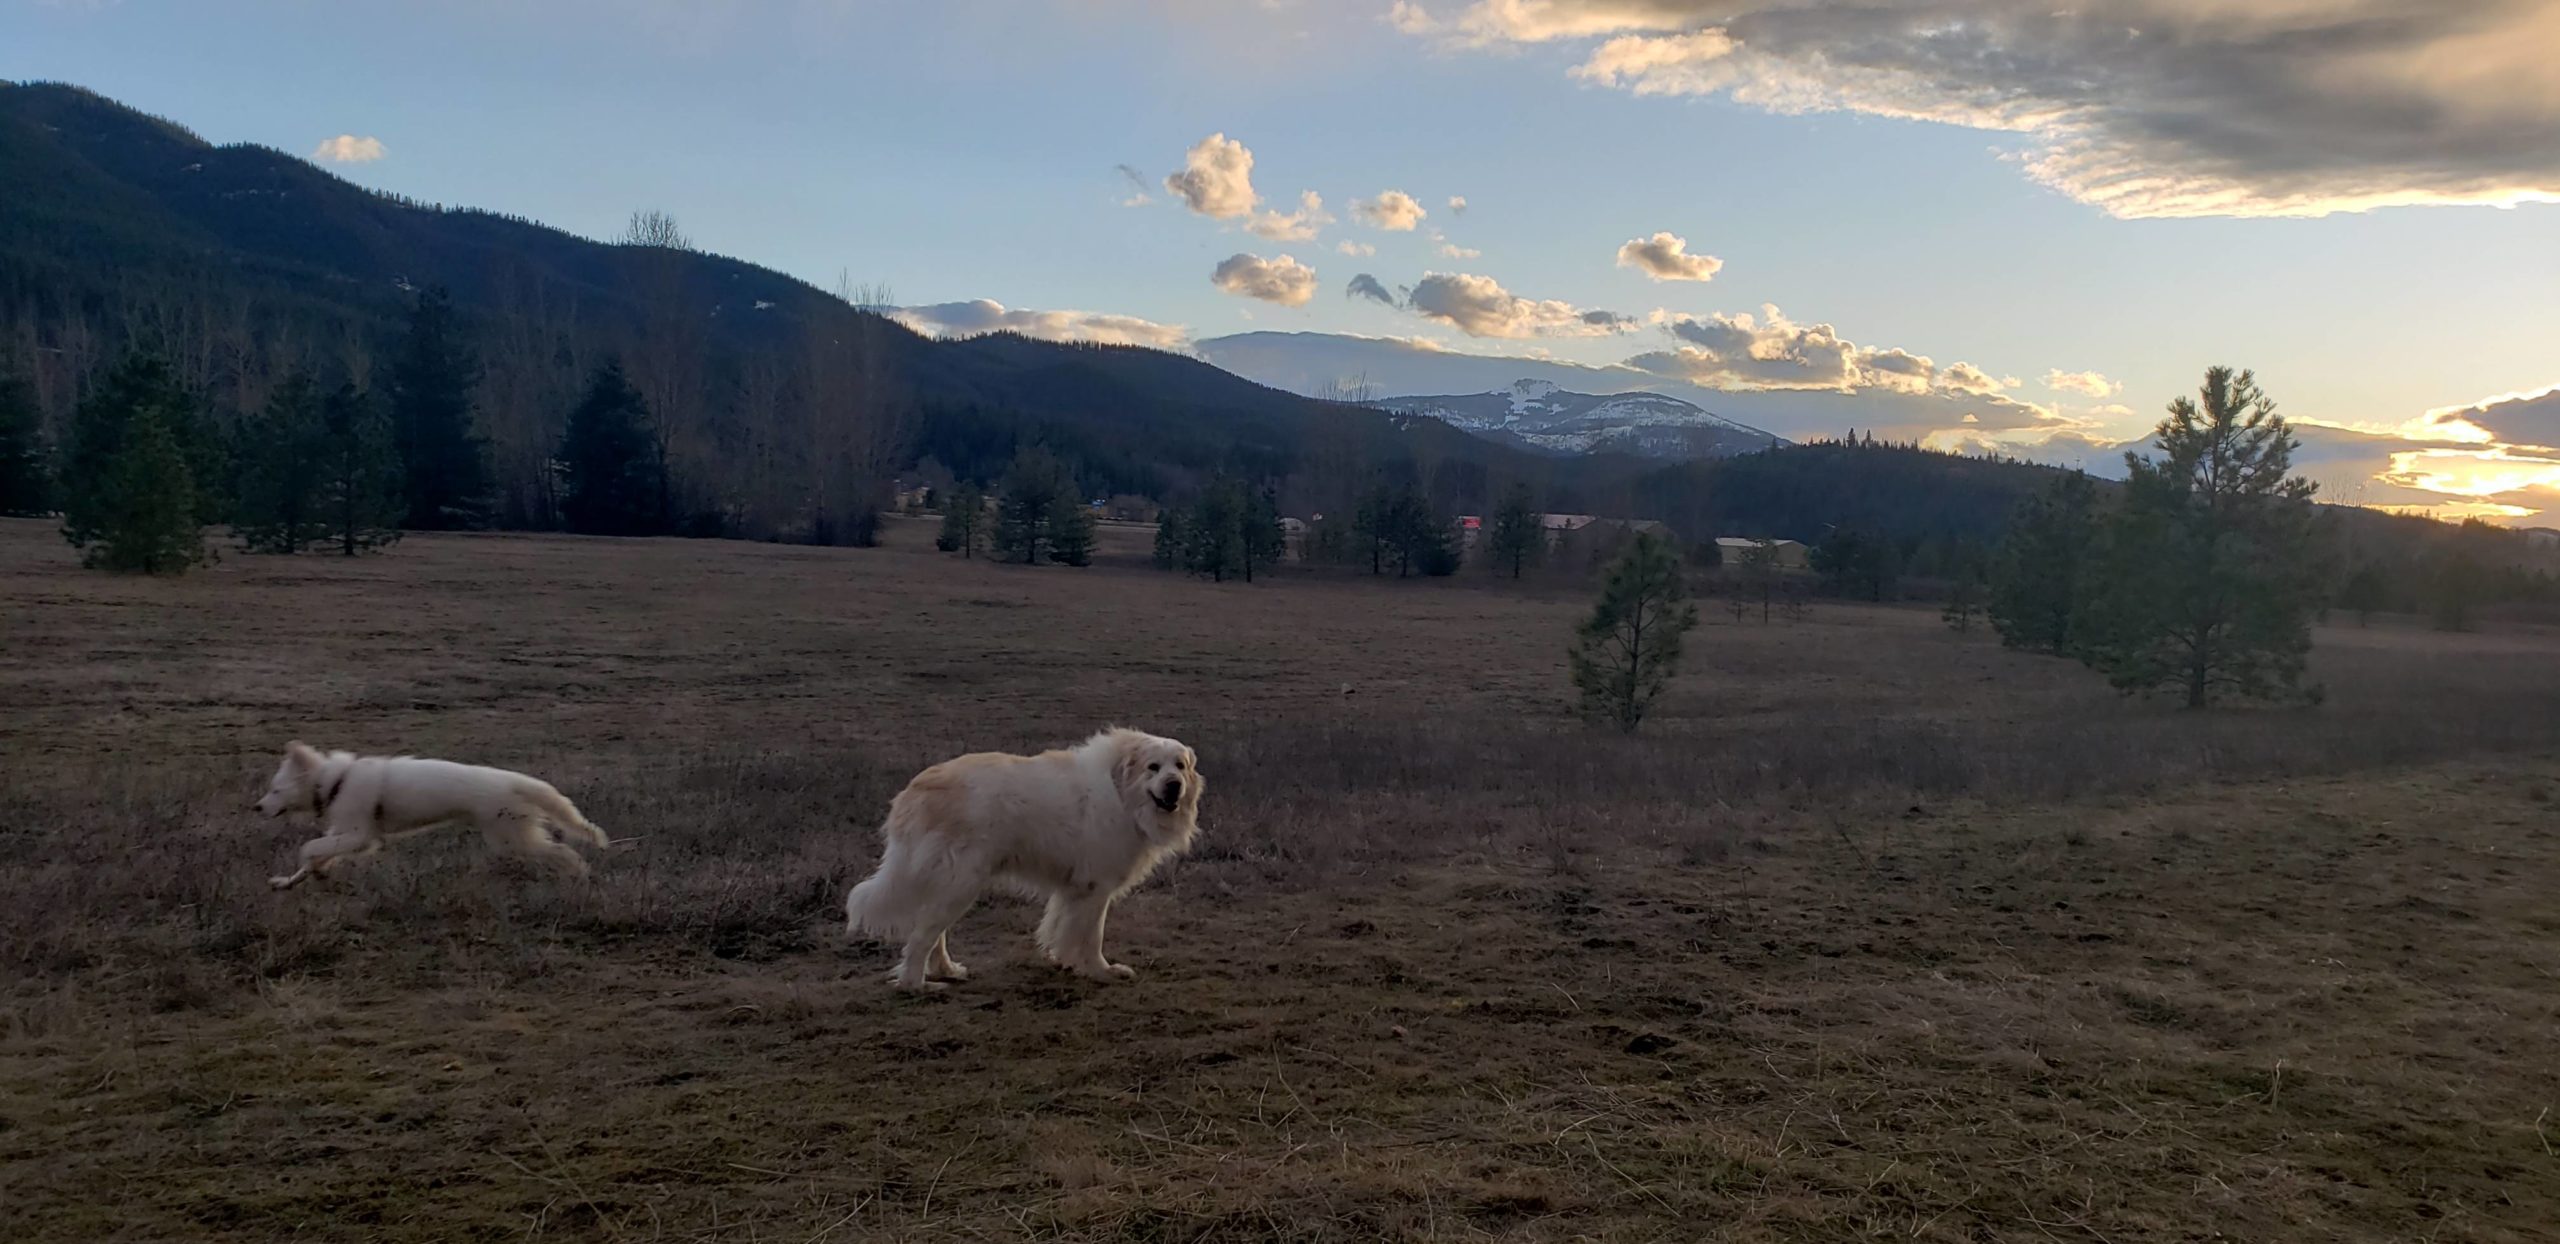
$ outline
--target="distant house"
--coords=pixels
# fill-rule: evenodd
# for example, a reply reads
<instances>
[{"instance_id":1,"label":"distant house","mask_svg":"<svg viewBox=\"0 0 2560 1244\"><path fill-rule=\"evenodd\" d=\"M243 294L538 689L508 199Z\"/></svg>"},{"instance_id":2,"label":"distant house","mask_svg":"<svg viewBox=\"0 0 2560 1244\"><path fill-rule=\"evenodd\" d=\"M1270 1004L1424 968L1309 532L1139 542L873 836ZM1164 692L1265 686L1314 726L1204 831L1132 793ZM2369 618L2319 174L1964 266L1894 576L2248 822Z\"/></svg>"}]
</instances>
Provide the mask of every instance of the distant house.
<instances>
[{"instance_id":1,"label":"distant house","mask_svg":"<svg viewBox=\"0 0 2560 1244\"><path fill-rule=\"evenodd\" d=\"M1540 526L1551 538L1575 531L1598 521L1597 516L1580 514L1558 514L1550 513L1540 515Z\"/></svg>"},{"instance_id":2,"label":"distant house","mask_svg":"<svg viewBox=\"0 0 2560 1244\"><path fill-rule=\"evenodd\" d=\"M1719 537L1714 540L1722 562L1727 565L1737 565L1744 555L1753 549L1764 544L1770 546L1776 554L1776 563L1779 568L1793 570L1805 569L1809 563L1809 550L1803 543L1792 540L1765 540L1741 537Z\"/></svg>"},{"instance_id":3,"label":"distant house","mask_svg":"<svg viewBox=\"0 0 2560 1244\"><path fill-rule=\"evenodd\" d=\"M893 482L894 494L894 508L901 512L912 513L932 508L936 499L934 488L918 480L902 478Z\"/></svg>"}]
</instances>

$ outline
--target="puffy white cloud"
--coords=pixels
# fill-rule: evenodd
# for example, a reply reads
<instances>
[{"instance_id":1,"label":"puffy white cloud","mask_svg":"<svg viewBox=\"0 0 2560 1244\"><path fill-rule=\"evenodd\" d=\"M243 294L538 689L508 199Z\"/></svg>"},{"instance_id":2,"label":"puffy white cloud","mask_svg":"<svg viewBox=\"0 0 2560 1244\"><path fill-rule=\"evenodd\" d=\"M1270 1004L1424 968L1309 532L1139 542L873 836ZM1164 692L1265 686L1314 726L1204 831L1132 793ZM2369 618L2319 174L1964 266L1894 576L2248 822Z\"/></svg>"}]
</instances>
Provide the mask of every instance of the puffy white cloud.
<instances>
[{"instance_id":1,"label":"puffy white cloud","mask_svg":"<svg viewBox=\"0 0 2560 1244\"><path fill-rule=\"evenodd\" d=\"M1313 269L1286 254L1268 260L1248 253L1238 253L1219 263L1213 273L1212 282L1220 288L1230 293L1287 306L1300 306L1311 300L1316 288L1316 275Z\"/></svg>"},{"instance_id":2,"label":"puffy white cloud","mask_svg":"<svg viewBox=\"0 0 2560 1244\"><path fill-rule=\"evenodd\" d=\"M1285 214L1267 210L1253 213L1246 226L1249 231L1267 239L1283 241L1302 241L1314 239L1321 227L1334 223L1335 218L1324 210L1322 199L1316 192L1306 191L1301 194L1299 211Z\"/></svg>"},{"instance_id":3,"label":"puffy white cloud","mask_svg":"<svg viewBox=\"0 0 2560 1244\"><path fill-rule=\"evenodd\" d=\"M2013 378L2006 381L1991 376L1972 364L1958 361L1938 372L1938 386L1952 392L1982 396L1998 394L2015 383Z\"/></svg>"},{"instance_id":4,"label":"puffy white cloud","mask_svg":"<svg viewBox=\"0 0 2560 1244\"><path fill-rule=\"evenodd\" d=\"M1463 196L1451 196L1446 200L1446 205L1450 213L1454 216L1464 215L1468 208L1468 200Z\"/></svg>"},{"instance_id":5,"label":"puffy white cloud","mask_svg":"<svg viewBox=\"0 0 2560 1244\"><path fill-rule=\"evenodd\" d=\"M1260 200L1250 183L1254 156L1241 142L1229 139L1221 132L1209 135L1186 152L1185 168L1162 179L1166 190L1183 200L1191 211L1217 219L1247 218Z\"/></svg>"},{"instance_id":6,"label":"puffy white cloud","mask_svg":"<svg viewBox=\"0 0 2560 1244\"><path fill-rule=\"evenodd\" d=\"M1443 257L1462 260L1480 258L1483 252L1479 249L1464 247L1453 242L1435 230L1431 235L1434 242L1436 252Z\"/></svg>"},{"instance_id":7,"label":"puffy white cloud","mask_svg":"<svg viewBox=\"0 0 2560 1244\"><path fill-rule=\"evenodd\" d=\"M1343 255L1355 257L1375 256L1376 252L1375 246L1367 243L1351 240L1344 240L1336 243L1336 250Z\"/></svg>"},{"instance_id":8,"label":"puffy white cloud","mask_svg":"<svg viewBox=\"0 0 2560 1244\"><path fill-rule=\"evenodd\" d=\"M1427 212L1415 198L1399 190L1387 190L1374 199L1354 201L1351 209L1355 218L1375 228L1393 232L1411 232L1427 217Z\"/></svg>"},{"instance_id":9,"label":"puffy white cloud","mask_svg":"<svg viewBox=\"0 0 2560 1244\"><path fill-rule=\"evenodd\" d=\"M1009 308L993 300L980 300L891 308L889 316L917 331L935 336L964 337L993 332L1011 332L1044 340L1142 346L1168 350L1187 349L1189 332L1181 326L1162 324L1135 317L1074 310L1039 311Z\"/></svg>"},{"instance_id":10,"label":"puffy white cloud","mask_svg":"<svg viewBox=\"0 0 2560 1244\"><path fill-rule=\"evenodd\" d=\"M1822 391L1928 399L1917 405L1897 407L1900 427L1915 432L1950 426L1977 435L2024 431L2044 432L2084 422L2044 406L2008 396L2017 381L1993 376L1969 362L1939 366L1930 357L1900 348L1870 348L1845 340L1831 324L1795 322L1775 306L1764 306L1759 314L1721 314L1698 318L1657 311L1652 319L1681 344L1672 350L1646 353L1627 360L1626 366L1714 389L1729 391Z\"/></svg>"},{"instance_id":11,"label":"puffy white cloud","mask_svg":"<svg viewBox=\"0 0 2560 1244\"><path fill-rule=\"evenodd\" d=\"M1361 273L1355 275L1348 283L1345 290L1346 297L1364 298L1391 307L1400 307L1402 300L1390 291L1371 274Z\"/></svg>"},{"instance_id":12,"label":"puffy white cloud","mask_svg":"<svg viewBox=\"0 0 2560 1244\"><path fill-rule=\"evenodd\" d=\"M1688 281L1703 282L1711 280L1724 264L1718 257L1688 253L1685 239L1665 231L1658 232L1648 239L1634 239L1622 244L1617 253L1617 266L1637 269L1656 281Z\"/></svg>"},{"instance_id":13,"label":"puffy white cloud","mask_svg":"<svg viewBox=\"0 0 2560 1244\"><path fill-rule=\"evenodd\" d=\"M2043 378L2044 386L2056 392L2074 393L2097 399L2105 399L2122 391L2122 385L2095 371L2068 372L2050 368Z\"/></svg>"},{"instance_id":14,"label":"puffy white cloud","mask_svg":"<svg viewBox=\"0 0 2560 1244\"><path fill-rule=\"evenodd\" d=\"M2560 4L2536 0L2116 0L2059 6L2043 0L1911 0L1884 7L1867 0L1478 0L1440 15L1414 4L1399 4L1394 23L1407 32L1474 46L1565 40L1589 44L1575 76L1645 95L1718 95L1780 114L1841 111L2022 134L2028 174L2056 190L2120 216L2315 215L2395 205L2560 201L2560 79L2550 72L2550 49L2560 46Z\"/></svg>"},{"instance_id":15,"label":"puffy white cloud","mask_svg":"<svg viewBox=\"0 0 2560 1244\"><path fill-rule=\"evenodd\" d=\"M1610 311L1579 308L1563 301L1526 299L1512 294L1492 278L1481 275L1429 273L1413 287L1405 302L1417 314L1452 325L1470 336L1500 338L1565 337L1602 337L1634 330L1640 321Z\"/></svg>"},{"instance_id":16,"label":"puffy white cloud","mask_svg":"<svg viewBox=\"0 0 2560 1244\"><path fill-rule=\"evenodd\" d=\"M2538 446L2560 446L2560 386L2538 392L2509 394L2466 405L2432 410L2400 427L2400 433L2412 439L2477 444L2505 443Z\"/></svg>"},{"instance_id":17,"label":"puffy white cloud","mask_svg":"<svg viewBox=\"0 0 2560 1244\"><path fill-rule=\"evenodd\" d=\"M342 134L321 142L311 155L313 160L334 163L368 163L380 160L387 156L387 147L376 137Z\"/></svg>"}]
</instances>

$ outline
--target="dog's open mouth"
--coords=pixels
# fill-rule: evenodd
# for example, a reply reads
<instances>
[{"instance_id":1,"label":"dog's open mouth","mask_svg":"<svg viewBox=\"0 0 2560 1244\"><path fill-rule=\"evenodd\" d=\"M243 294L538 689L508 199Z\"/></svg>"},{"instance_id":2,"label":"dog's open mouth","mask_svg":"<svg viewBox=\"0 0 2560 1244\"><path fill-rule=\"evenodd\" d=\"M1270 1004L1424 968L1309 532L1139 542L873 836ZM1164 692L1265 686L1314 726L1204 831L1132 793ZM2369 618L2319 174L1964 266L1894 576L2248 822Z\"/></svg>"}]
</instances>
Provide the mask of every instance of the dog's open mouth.
<instances>
[{"instance_id":1,"label":"dog's open mouth","mask_svg":"<svg viewBox=\"0 0 2560 1244\"><path fill-rule=\"evenodd\" d=\"M1179 800L1179 794L1167 791L1160 791L1150 794L1151 801L1162 811L1169 812L1175 810Z\"/></svg>"}]
</instances>

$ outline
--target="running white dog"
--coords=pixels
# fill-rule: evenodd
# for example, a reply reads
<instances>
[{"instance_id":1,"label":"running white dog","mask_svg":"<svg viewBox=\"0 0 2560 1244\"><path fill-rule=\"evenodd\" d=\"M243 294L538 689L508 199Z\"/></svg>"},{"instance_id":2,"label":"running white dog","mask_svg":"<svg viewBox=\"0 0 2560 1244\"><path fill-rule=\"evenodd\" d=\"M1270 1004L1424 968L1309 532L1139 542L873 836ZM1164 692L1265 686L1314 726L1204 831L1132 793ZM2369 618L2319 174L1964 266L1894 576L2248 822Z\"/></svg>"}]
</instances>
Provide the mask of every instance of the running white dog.
<instances>
[{"instance_id":1,"label":"running white dog","mask_svg":"<svg viewBox=\"0 0 2560 1244\"><path fill-rule=\"evenodd\" d=\"M1093 980L1131 980L1134 970L1105 960L1101 944L1110 903L1140 882L1160 860L1189 847L1204 786L1193 750L1176 740L1114 727L1075 748L1026 756L986 753L966 755L924 770L895 798L883 827L884 852L876 872L851 890L845 905L849 932L903 941L903 956L892 978L901 989L937 989L968 974L948 953L946 932L990 887L1013 886L1047 899L1036 941L1049 959Z\"/></svg>"},{"instance_id":2,"label":"running white dog","mask_svg":"<svg viewBox=\"0 0 2560 1244\"><path fill-rule=\"evenodd\" d=\"M412 757L359 757L342 750L323 754L298 741L292 742L256 809L270 817L307 809L324 831L299 849L299 870L270 880L274 889L286 889L316 875L324 877L340 858L378 851L386 842L453 823L469 822L479 827L491 846L503 852L545 858L567 875L583 877L589 870L576 850L544 830L545 821L573 832L600 850L610 844L605 832L589 822L567 798L544 781L506 770Z\"/></svg>"}]
</instances>

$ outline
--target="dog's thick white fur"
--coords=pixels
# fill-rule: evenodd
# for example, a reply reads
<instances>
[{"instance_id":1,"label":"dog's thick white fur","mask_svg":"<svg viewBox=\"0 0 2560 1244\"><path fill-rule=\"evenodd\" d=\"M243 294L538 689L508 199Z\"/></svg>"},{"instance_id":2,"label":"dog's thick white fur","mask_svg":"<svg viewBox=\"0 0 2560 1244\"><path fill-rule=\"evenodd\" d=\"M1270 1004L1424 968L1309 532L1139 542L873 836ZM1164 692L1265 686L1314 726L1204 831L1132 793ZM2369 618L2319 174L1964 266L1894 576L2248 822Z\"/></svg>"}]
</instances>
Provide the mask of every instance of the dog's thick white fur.
<instances>
[{"instance_id":1,"label":"dog's thick white fur","mask_svg":"<svg viewBox=\"0 0 2560 1244\"><path fill-rule=\"evenodd\" d=\"M292 741L256 809L271 817L307 810L321 826L323 835L301 845L298 871L270 879L276 889L288 888L314 876L324 876L341 859L381 849L386 842L450 824L476 824L492 847L502 852L544 859L567 875L585 877L588 865L574 848L545 830L546 821L600 849L611 844L605 832L589 822L566 797L546 782L508 770L411 757L360 757L344 751L322 752Z\"/></svg>"},{"instance_id":2,"label":"dog's thick white fur","mask_svg":"<svg viewBox=\"0 0 2560 1244\"><path fill-rule=\"evenodd\" d=\"M1187 849L1194 835L1204 785L1193 750L1176 740L1114 727L1073 748L1026 756L990 753L968 754L923 770L895 798L883 827L884 853L876 871L847 895L848 931L903 942L903 956L891 979L902 989L941 989L943 979L966 979L966 969L948 954L947 931L988 889L1015 887L1047 900L1036 941L1048 959L1092 979L1128 980L1135 971L1103 957L1104 922L1112 901L1139 883L1162 859Z\"/></svg>"}]
</instances>

